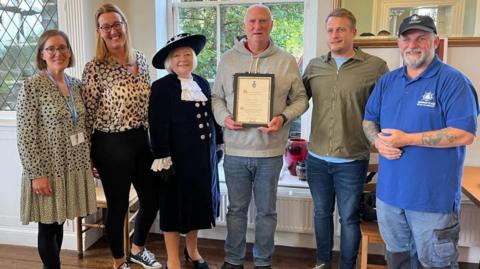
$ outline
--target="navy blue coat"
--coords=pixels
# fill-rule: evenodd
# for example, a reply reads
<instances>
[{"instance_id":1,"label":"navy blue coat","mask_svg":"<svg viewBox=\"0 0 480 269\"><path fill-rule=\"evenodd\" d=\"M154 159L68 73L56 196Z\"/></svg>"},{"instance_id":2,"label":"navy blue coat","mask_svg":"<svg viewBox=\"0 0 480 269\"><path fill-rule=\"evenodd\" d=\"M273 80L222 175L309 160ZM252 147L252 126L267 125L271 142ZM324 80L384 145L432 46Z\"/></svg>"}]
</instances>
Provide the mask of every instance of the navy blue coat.
<instances>
[{"instance_id":1,"label":"navy blue coat","mask_svg":"<svg viewBox=\"0 0 480 269\"><path fill-rule=\"evenodd\" d=\"M205 229L215 226L215 220L218 216L220 196L219 191L216 145L221 143L222 139L221 129L214 121L211 107L210 90L208 82L200 76L192 74L194 79L208 98L207 102L181 101L181 83L174 74L169 74L153 82L149 105L149 118L151 147L155 160L171 156L173 164L173 175L168 180L164 181L161 187L159 199L160 207L160 228L164 231L176 231L182 233L186 233L192 230Z\"/></svg>"}]
</instances>

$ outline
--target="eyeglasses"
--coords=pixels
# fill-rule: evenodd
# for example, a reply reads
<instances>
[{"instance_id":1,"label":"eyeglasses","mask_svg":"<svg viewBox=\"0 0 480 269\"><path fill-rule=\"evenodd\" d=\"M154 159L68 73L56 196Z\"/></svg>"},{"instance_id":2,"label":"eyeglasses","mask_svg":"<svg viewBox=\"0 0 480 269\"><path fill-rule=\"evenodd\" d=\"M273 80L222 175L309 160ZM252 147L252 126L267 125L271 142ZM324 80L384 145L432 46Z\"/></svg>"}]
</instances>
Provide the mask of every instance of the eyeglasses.
<instances>
[{"instance_id":1,"label":"eyeglasses","mask_svg":"<svg viewBox=\"0 0 480 269\"><path fill-rule=\"evenodd\" d=\"M61 46L57 47L53 46L51 46L44 49L50 56L51 56L55 55L56 52L58 52L62 54L67 54L65 53L69 52L69 48L66 46Z\"/></svg>"},{"instance_id":2,"label":"eyeglasses","mask_svg":"<svg viewBox=\"0 0 480 269\"><path fill-rule=\"evenodd\" d=\"M106 33L110 32L112 28L118 31L119 30L120 30L124 23L123 21L118 21L114 23L110 25L111 24L104 24L100 26L97 27L102 30L102 31Z\"/></svg>"}]
</instances>

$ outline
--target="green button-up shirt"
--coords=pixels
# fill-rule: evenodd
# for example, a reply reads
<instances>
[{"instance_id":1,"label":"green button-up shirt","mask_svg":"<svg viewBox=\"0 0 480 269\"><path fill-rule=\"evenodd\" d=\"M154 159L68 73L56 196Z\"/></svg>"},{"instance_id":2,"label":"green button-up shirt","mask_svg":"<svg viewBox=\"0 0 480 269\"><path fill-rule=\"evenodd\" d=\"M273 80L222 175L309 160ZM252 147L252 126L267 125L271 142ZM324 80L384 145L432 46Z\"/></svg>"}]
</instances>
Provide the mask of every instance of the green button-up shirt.
<instances>
[{"instance_id":1,"label":"green button-up shirt","mask_svg":"<svg viewBox=\"0 0 480 269\"><path fill-rule=\"evenodd\" d=\"M329 54L311 60L304 72L303 81L309 95L313 100L313 108L311 122L311 130L309 146L309 150L318 155L357 160L368 160L370 145L363 132L362 123L366 102L378 78L389 71L385 61L377 57L367 54L356 48L356 54L337 70L335 59Z\"/></svg>"}]
</instances>

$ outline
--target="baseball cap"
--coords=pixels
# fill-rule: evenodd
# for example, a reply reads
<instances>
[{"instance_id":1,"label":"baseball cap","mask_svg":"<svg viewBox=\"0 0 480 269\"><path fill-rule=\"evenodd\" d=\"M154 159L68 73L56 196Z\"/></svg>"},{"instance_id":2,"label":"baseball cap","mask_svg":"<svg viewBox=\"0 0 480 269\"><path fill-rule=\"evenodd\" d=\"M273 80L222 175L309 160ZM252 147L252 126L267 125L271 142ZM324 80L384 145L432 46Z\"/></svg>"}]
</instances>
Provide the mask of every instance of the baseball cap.
<instances>
[{"instance_id":1,"label":"baseball cap","mask_svg":"<svg viewBox=\"0 0 480 269\"><path fill-rule=\"evenodd\" d=\"M430 16L425 16L414 14L404 19L400 25L398 35L400 35L409 30L413 29L417 29L437 34L437 32L435 24L433 20Z\"/></svg>"}]
</instances>

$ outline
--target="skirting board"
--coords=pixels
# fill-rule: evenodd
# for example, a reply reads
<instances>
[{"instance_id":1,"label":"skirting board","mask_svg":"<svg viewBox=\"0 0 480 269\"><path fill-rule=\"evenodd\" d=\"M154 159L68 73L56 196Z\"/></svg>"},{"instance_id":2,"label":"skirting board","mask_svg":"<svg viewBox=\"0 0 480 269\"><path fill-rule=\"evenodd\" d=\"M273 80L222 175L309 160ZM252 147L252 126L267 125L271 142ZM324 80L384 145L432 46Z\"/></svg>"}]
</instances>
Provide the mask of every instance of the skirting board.
<instances>
[{"instance_id":1,"label":"skirting board","mask_svg":"<svg viewBox=\"0 0 480 269\"><path fill-rule=\"evenodd\" d=\"M37 243L37 233L36 229L25 229L23 225L18 228L12 227L0 227L0 244L18 245L36 247ZM295 247L315 248L315 238L310 234L306 234L286 232L277 232L275 239L276 245ZM472 263L478 263L480 259L480 247L459 247L460 256L458 261ZM224 240L226 235L226 226L220 226L213 229L199 231L199 237L211 239ZM69 231L64 233L63 249L76 250L76 233ZM98 229L92 229L88 231L84 244L87 248L102 236L102 231ZM253 230L249 229L247 233L247 242L253 242L254 234ZM383 254L383 247L371 248L373 254ZM152 232L158 233L158 218L152 226ZM338 250L338 237L335 237L335 243L334 250Z\"/></svg>"},{"instance_id":2,"label":"skirting board","mask_svg":"<svg viewBox=\"0 0 480 269\"><path fill-rule=\"evenodd\" d=\"M14 217L0 216L0 244L20 245L24 246L37 247L37 223L31 223L28 225L21 225L18 217ZM64 239L62 245L62 249L77 250L76 228L73 221L67 220L64 224ZM84 249L89 247L94 244L97 240L103 236L103 229L90 229L84 233L82 238ZM87 218L90 220L95 220L95 215L91 215Z\"/></svg>"},{"instance_id":3,"label":"skirting board","mask_svg":"<svg viewBox=\"0 0 480 269\"><path fill-rule=\"evenodd\" d=\"M18 229L10 227L6 228L4 227L0 227L0 244L17 245L33 247L37 247L37 231L35 230ZM96 229L91 229L85 233L82 240L83 240L84 249L89 247L94 244L97 240L101 238L103 234L102 230ZM64 231L64 238L62 246L62 249L73 250L77 250L76 237L76 232Z\"/></svg>"}]
</instances>

